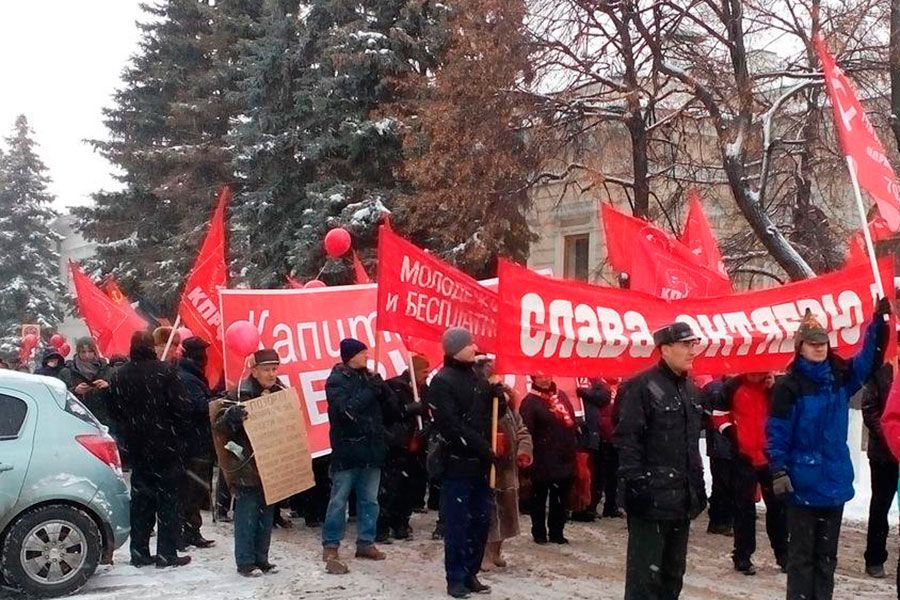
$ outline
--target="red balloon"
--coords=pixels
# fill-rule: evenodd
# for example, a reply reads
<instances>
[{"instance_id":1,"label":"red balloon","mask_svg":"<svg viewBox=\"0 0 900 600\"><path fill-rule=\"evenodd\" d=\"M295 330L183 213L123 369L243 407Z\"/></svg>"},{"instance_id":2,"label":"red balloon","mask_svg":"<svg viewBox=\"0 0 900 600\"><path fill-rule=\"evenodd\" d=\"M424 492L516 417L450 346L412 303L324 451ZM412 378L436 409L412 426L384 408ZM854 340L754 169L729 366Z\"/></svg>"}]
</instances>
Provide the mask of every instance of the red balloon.
<instances>
[{"instance_id":1,"label":"red balloon","mask_svg":"<svg viewBox=\"0 0 900 600\"><path fill-rule=\"evenodd\" d=\"M56 349L64 358L68 357L71 351L71 348L69 344L64 342Z\"/></svg>"},{"instance_id":2,"label":"red balloon","mask_svg":"<svg viewBox=\"0 0 900 600\"><path fill-rule=\"evenodd\" d=\"M59 350L62 345L66 343L65 337L58 333L56 333L50 338L49 342L52 347Z\"/></svg>"},{"instance_id":3,"label":"red balloon","mask_svg":"<svg viewBox=\"0 0 900 600\"><path fill-rule=\"evenodd\" d=\"M350 233L345 229L340 227L330 230L326 235L324 241L324 246L327 254L332 258L337 258L347 253L351 249L352 242Z\"/></svg>"},{"instance_id":4,"label":"red balloon","mask_svg":"<svg viewBox=\"0 0 900 600\"><path fill-rule=\"evenodd\" d=\"M250 321L235 321L225 330L225 342L226 346L241 357L245 357L257 350L259 345L260 337L257 329Z\"/></svg>"},{"instance_id":5,"label":"red balloon","mask_svg":"<svg viewBox=\"0 0 900 600\"><path fill-rule=\"evenodd\" d=\"M177 331L179 338L182 343L187 339L195 336L190 329L186 327L180 327Z\"/></svg>"},{"instance_id":6,"label":"red balloon","mask_svg":"<svg viewBox=\"0 0 900 600\"><path fill-rule=\"evenodd\" d=\"M34 334L26 334L22 339L22 346L28 348L32 348L36 346L38 342L38 337Z\"/></svg>"},{"instance_id":7,"label":"red balloon","mask_svg":"<svg viewBox=\"0 0 900 600\"><path fill-rule=\"evenodd\" d=\"M322 281L317 279L313 279L304 284L303 287L305 289L310 289L321 288L328 287L326 283Z\"/></svg>"}]
</instances>

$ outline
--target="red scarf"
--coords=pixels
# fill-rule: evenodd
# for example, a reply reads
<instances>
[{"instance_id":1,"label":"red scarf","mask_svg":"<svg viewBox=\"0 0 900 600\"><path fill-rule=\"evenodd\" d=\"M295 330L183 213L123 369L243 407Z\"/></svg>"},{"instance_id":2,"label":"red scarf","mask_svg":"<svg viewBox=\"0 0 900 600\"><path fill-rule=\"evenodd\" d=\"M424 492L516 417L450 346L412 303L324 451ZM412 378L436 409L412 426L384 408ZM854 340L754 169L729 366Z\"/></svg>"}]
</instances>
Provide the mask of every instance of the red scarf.
<instances>
[{"instance_id":1,"label":"red scarf","mask_svg":"<svg viewBox=\"0 0 900 600\"><path fill-rule=\"evenodd\" d=\"M575 421L564 402L562 402L556 389L555 386L549 390L542 390L537 388L533 388L546 403L551 413L568 428L575 428Z\"/></svg>"}]
</instances>

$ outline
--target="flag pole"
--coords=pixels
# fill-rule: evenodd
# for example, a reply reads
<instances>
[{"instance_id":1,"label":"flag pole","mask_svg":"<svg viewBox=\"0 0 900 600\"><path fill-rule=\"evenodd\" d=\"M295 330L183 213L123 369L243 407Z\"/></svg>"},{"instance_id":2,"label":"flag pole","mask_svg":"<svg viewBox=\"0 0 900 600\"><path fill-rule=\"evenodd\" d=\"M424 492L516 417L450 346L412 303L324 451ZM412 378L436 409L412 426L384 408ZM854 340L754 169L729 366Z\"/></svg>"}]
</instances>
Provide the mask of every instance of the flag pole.
<instances>
[{"instance_id":1,"label":"flag pole","mask_svg":"<svg viewBox=\"0 0 900 600\"><path fill-rule=\"evenodd\" d=\"M174 323L171 328L162 356L160 360L164 363L171 347L175 335L181 323L180 314L178 314Z\"/></svg>"},{"instance_id":2,"label":"flag pole","mask_svg":"<svg viewBox=\"0 0 900 600\"><path fill-rule=\"evenodd\" d=\"M880 271L878 267L873 240L868 225L866 213L856 172L856 168L854 160L852 156L847 155L846 159L854 192L857 208L862 225L862 229L865 242L876 285L881 297L885 297L884 287Z\"/></svg>"},{"instance_id":3,"label":"flag pole","mask_svg":"<svg viewBox=\"0 0 900 600\"><path fill-rule=\"evenodd\" d=\"M419 394L414 367L412 352L407 351L407 359L408 361L410 378L414 401L417 404L421 403L421 399ZM417 417L417 425L420 432L423 428L423 419L421 415Z\"/></svg>"}]
</instances>

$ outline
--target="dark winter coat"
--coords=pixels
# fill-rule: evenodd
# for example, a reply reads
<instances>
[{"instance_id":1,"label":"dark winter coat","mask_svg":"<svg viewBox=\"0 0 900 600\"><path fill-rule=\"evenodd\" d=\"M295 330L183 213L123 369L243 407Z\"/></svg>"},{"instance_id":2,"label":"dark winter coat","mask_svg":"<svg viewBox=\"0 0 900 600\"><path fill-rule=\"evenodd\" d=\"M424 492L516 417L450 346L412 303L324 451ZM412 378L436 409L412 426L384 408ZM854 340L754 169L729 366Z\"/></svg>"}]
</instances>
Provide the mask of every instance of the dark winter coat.
<instances>
[{"instance_id":1,"label":"dark winter coat","mask_svg":"<svg viewBox=\"0 0 900 600\"><path fill-rule=\"evenodd\" d=\"M189 456L193 458L208 458L212 457L211 434L209 415L209 403L214 397L209 388L203 368L200 364L191 359L182 358L178 366L178 375L184 387L187 397L191 404L191 409L188 429L187 450Z\"/></svg>"},{"instance_id":2,"label":"dark winter coat","mask_svg":"<svg viewBox=\"0 0 900 600\"><path fill-rule=\"evenodd\" d=\"M852 360L846 362L833 354L823 363L812 363L799 356L774 386L772 407L767 424L767 452L772 473L786 471L791 480L794 491L787 500L794 505L817 507L837 507L854 497L852 464L847 443L849 420L849 400L882 363L887 329L882 319L875 319L867 328L862 349Z\"/></svg>"},{"instance_id":3,"label":"dark winter coat","mask_svg":"<svg viewBox=\"0 0 900 600\"><path fill-rule=\"evenodd\" d=\"M558 416L552 413L546 400L534 391L524 397L520 410L520 414L532 437L534 460L532 468L532 478L536 481L546 482L563 480L573 478L575 473L575 459L577 443L576 427L565 424ZM564 391L556 390L555 382L549 391L557 393L560 401L565 407L574 423L576 418L572 405Z\"/></svg>"},{"instance_id":4,"label":"dark winter coat","mask_svg":"<svg viewBox=\"0 0 900 600\"><path fill-rule=\"evenodd\" d=\"M266 394L280 391L285 388L278 382L268 389L262 387L256 379L251 376L241 382L238 388L228 393L227 401L216 401L220 405L214 417L213 426L223 439L223 444L233 442L243 450L243 459L227 450L220 455L220 468L228 472L232 484L236 487L252 488L262 486L250 442L242 423L228 417L228 409L237 404L252 400Z\"/></svg>"},{"instance_id":5,"label":"dark winter coat","mask_svg":"<svg viewBox=\"0 0 900 600\"><path fill-rule=\"evenodd\" d=\"M686 377L675 374L664 362L660 363L638 375L626 384L626 396L618 398L617 405L620 411L620 420L615 431L615 443L619 452L619 477L625 481L625 504L629 514L655 520L681 520L698 516L706 506L706 497L699 443L702 424L702 411L700 393Z\"/></svg>"},{"instance_id":6,"label":"dark winter coat","mask_svg":"<svg viewBox=\"0 0 900 600\"><path fill-rule=\"evenodd\" d=\"M715 412L722 406L730 403L730 399L738 385L737 378L719 378L713 380L703 388L701 397L704 410L704 424L706 436L706 453L708 457L723 460L731 460L735 458L733 445L718 428L715 424Z\"/></svg>"},{"instance_id":7,"label":"dark winter coat","mask_svg":"<svg viewBox=\"0 0 900 600\"><path fill-rule=\"evenodd\" d=\"M136 466L170 468L183 465L186 455L185 443L191 408L183 387L173 367L158 360L152 349L137 349L131 356L131 361L117 370L110 381L109 396L109 414L118 425L120 441L124 443L131 463Z\"/></svg>"},{"instance_id":8,"label":"dark winter coat","mask_svg":"<svg viewBox=\"0 0 900 600\"><path fill-rule=\"evenodd\" d=\"M419 386L419 403L416 402L408 370L402 374L386 381L387 385L395 395L398 411L392 411L385 415L385 424L386 440L389 458L409 455L424 459L425 449L424 432L419 430L417 412L423 412L427 402L428 386ZM423 430L426 423L427 415L422 414Z\"/></svg>"},{"instance_id":9,"label":"dark winter coat","mask_svg":"<svg viewBox=\"0 0 900 600\"><path fill-rule=\"evenodd\" d=\"M108 389L102 389L92 388L84 394L80 394L74 391L81 383L93 384L95 380L102 380L109 383L113 372L105 358L100 358L100 368L96 376L91 376L78 370L75 360L69 360L59 374L59 378L65 383L68 388L91 412L102 424L109 426L113 425L108 404Z\"/></svg>"},{"instance_id":10,"label":"dark winter coat","mask_svg":"<svg viewBox=\"0 0 900 600\"><path fill-rule=\"evenodd\" d=\"M475 372L474 365L461 362L451 357L445 357L443 368L432 379L429 392L429 404L433 412L435 429L443 441L440 460L443 468L443 476L451 478L464 477L488 477L493 457L491 446L492 397L490 385L487 380Z\"/></svg>"},{"instance_id":11,"label":"dark winter coat","mask_svg":"<svg viewBox=\"0 0 900 600\"><path fill-rule=\"evenodd\" d=\"M331 470L336 471L361 468L381 468L384 464L387 452L385 436L385 414L390 422L397 418L397 401L394 394L379 375L373 374L367 369L353 369L343 363L338 363L332 370L325 387L330 427L331 457Z\"/></svg>"},{"instance_id":12,"label":"dark winter coat","mask_svg":"<svg viewBox=\"0 0 900 600\"><path fill-rule=\"evenodd\" d=\"M868 440L867 454L870 461L876 462L897 463L896 459L886 443L881 425L881 418L884 412L887 400L893 381L893 367L889 364L884 364L875 373L863 389L861 406L863 419L869 433Z\"/></svg>"},{"instance_id":13,"label":"dark winter coat","mask_svg":"<svg viewBox=\"0 0 900 600\"><path fill-rule=\"evenodd\" d=\"M593 380L588 387L579 387L576 391L584 406L584 420L579 429L578 444L581 449L598 451L603 438L603 429L604 411L609 412L607 408L611 402L612 396L610 387L604 381ZM609 420L611 425L611 416L607 416Z\"/></svg>"},{"instance_id":14,"label":"dark winter coat","mask_svg":"<svg viewBox=\"0 0 900 600\"><path fill-rule=\"evenodd\" d=\"M51 348L45 352L42 358L41 366L36 369L34 374L39 375L53 377L61 379L61 372L66 368L65 359L57 350ZM56 367L52 367L48 366L48 362L53 358L55 358L59 361Z\"/></svg>"}]
</instances>

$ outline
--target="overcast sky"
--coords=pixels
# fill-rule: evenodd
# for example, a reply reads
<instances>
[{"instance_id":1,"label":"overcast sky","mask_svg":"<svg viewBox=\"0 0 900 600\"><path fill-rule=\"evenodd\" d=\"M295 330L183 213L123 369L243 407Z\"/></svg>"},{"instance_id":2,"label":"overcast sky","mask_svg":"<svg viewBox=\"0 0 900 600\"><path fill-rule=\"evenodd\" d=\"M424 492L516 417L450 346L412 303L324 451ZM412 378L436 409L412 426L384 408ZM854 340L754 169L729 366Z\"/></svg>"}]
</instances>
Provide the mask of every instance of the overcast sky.
<instances>
[{"instance_id":1,"label":"overcast sky","mask_svg":"<svg viewBox=\"0 0 900 600\"><path fill-rule=\"evenodd\" d=\"M136 52L140 34L134 22L141 18L140 0L0 0L0 134L8 136L17 114L25 114L34 130L40 156L47 166L52 179L51 190L57 197L56 208L87 203L91 193L100 189L115 189L118 185L112 176L114 167L81 140L105 136L101 109L111 104L111 95L120 84L120 75L130 56Z\"/></svg>"}]
</instances>

